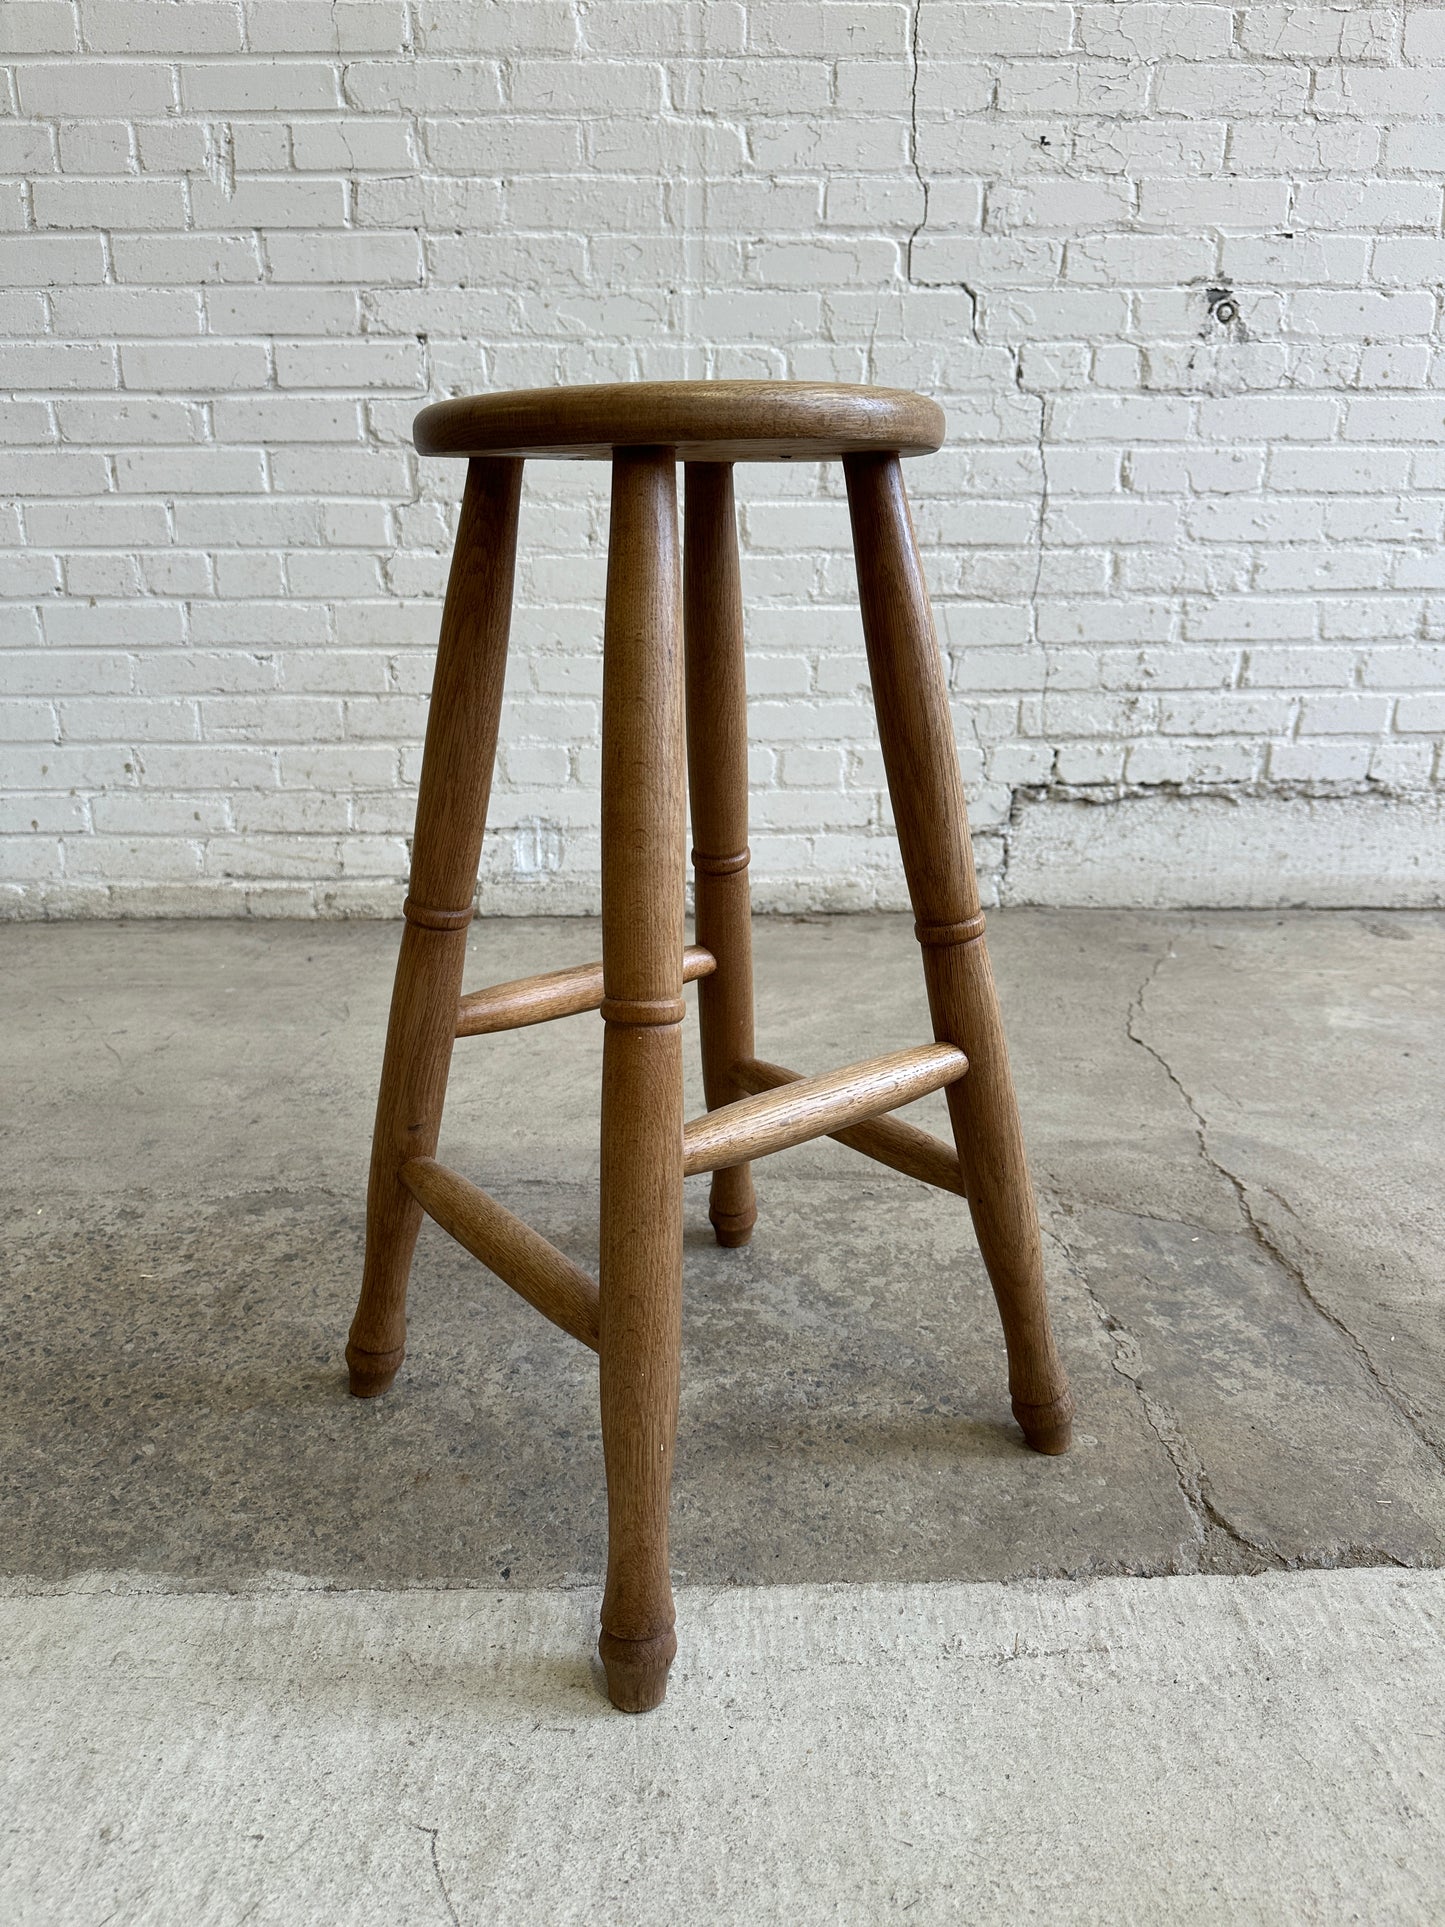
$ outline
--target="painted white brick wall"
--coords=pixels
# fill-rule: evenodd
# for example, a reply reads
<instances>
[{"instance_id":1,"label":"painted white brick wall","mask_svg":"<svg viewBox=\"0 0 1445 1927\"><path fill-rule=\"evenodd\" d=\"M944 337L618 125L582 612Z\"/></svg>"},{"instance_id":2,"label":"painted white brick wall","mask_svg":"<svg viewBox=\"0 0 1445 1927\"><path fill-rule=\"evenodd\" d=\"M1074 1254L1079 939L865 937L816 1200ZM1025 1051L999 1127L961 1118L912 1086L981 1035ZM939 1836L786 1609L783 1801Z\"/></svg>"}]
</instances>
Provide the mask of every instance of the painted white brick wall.
<instances>
[{"instance_id":1,"label":"painted white brick wall","mask_svg":"<svg viewBox=\"0 0 1445 1927\"><path fill-rule=\"evenodd\" d=\"M1445 7L793 0L184 0L8 0L0 13L0 451L3 726L0 873L8 913L369 914L397 908L460 466L414 457L408 424L422 399L482 388L669 375L817 377L919 386L947 407L950 445L909 470L948 661L982 867L991 892L1036 901L1441 902L1445 726L1445 355L1442 350ZM750 621L756 898L777 908L899 901L837 471L763 467L739 471ZM490 907L582 909L595 904L605 470L537 464L529 472L509 694L483 882Z\"/></svg>"}]
</instances>

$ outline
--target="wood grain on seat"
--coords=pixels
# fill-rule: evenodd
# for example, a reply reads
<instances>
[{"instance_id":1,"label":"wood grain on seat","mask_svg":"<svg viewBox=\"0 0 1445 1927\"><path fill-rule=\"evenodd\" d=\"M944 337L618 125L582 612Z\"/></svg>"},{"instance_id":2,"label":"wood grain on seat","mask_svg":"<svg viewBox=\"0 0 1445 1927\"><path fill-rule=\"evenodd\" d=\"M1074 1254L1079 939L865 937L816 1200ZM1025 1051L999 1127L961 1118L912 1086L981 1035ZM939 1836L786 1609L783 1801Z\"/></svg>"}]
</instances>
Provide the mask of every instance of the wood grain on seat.
<instances>
[{"instance_id":1,"label":"wood grain on seat","mask_svg":"<svg viewBox=\"0 0 1445 1927\"><path fill-rule=\"evenodd\" d=\"M585 460L609 459L617 447L667 446L682 460L715 462L834 459L850 453L885 452L907 456L934 452L946 433L944 413L934 401L908 391L846 384L757 381L683 381L596 385L462 397L429 405L414 420L414 443L422 455L497 455Z\"/></svg>"}]
</instances>

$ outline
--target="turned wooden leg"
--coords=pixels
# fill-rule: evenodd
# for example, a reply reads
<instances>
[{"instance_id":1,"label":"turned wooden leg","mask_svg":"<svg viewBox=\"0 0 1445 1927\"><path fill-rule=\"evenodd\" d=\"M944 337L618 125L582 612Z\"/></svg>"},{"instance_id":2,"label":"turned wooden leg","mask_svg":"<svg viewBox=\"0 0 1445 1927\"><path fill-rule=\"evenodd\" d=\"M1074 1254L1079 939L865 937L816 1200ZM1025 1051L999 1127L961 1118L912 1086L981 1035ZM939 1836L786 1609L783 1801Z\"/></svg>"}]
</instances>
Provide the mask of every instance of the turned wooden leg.
<instances>
[{"instance_id":1,"label":"turned wooden leg","mask_svg":"<svg viewBox=\"0 0 1445 1927\"><path fill-rule=\"evenodd\" d=\"M988 959L946 687L898 458L868 455L845 458L863 620L884 761L923 960L935 1037L965 1051L970 1070L947 1089L951 1120L973 1220L1004 1328L1013 1411L1031 1447L1050 1454L1069 1449L1073 1405L1052 1334L1044 1289L1040 1233L998 1005Z\"/></svg>"},{"instance_id":2,"label":"turned wooden leg","mask_svg":"<svg viewBox=\"0 0 1445 1927\"><path fill-rule=\"evenodd\" d=\"M507 650L522 462L473 459L469 465L445 602L420 782L411 878L389 1022L373 1139L363 1283L346 1350L351 1392L373 1398L388 1389L404 1357L407 1282L423 1209L397 1176L403 1162L435 1153L456 1027L465 955L494 760Z\"/></svg>"},{"instance_id":3,"label":"turned wooden leg","mask_svg":"<svg viewBox=\"0 0 1445 1927\"><path fill-rule=\"evenodd\" d=\"M684 579L687 745L694 850L696 941L717 959L716 971L699 982L699 1016L705 1096L711 1110L745 1095L733 1076L733 1066L754 1056L751 921L748 875L748 747L742 606L731 464L686 464ZM708 1212L719 1244L733 1248L748 1243L758 1214L749 1163L713 1173Z\"/></svg>"},{"instance_id":4,"label":"turned wooden leg","mask_svg":"<svg viewBox=\"0 0 1445 1927\"><path fill-rule=\"evenodd\" d=\"M668 1519L679 1391L682 1234L682 973L685 843L681 638L675 468L671 449L619 450L614 463L604 652L602 874L605 1031L601 1131L600 1341L601 1418L608 1493L609 1548L600 1645L611 1701L624 1711L643 1712L661 1703L676 1645L668 1550Z\"/></svg>"}]
</instances>

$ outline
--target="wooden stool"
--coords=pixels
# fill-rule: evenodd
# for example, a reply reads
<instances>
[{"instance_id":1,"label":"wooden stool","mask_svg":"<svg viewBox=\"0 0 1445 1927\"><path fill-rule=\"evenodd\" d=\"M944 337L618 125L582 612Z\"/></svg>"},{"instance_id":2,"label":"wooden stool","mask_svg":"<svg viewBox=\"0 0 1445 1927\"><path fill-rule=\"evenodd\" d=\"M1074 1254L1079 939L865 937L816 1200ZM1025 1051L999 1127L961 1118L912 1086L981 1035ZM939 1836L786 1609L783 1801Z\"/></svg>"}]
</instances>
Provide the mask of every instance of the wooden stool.
<instances>
[{"instance_id":1,"label":"wooden stool","mask_svg":"<svg viewBox=\"0 0 1445 1927\"><path fill-rule=\"evenodd\" d=\"M1030 1447L1049 1454L1068 1449L1072 1404L1049 1325L1036 1212L984 936L949 704L898 458L937 450L945 422L934 402L903 391L797 382L673 382L522 392L437 403L416 419L418 451L469 459L444 611L421 778L411 880L385 1051L370 1172L365 1273L346 1353L354 1395L384 1393L403 1360L408 1273L423 1211L556 1324L598 1352L610 1543L599 1647L613 1704L637 1712L660 1704L676 1645L668 1557L668 1515L679 1390L683 1176L712 1171L710 1217L721 1245L746 1244L757 1214L748 1160L825 1133L884 1164L967 1198L1003 1324L1013 1410ZM866 644L884 757L936 1041L821 1076L804 1077L754 1056L747 828L747 744L742 613L732 482L737 460L844 461ZM602 961L463 994L462 977L502 701L522 463L529 456L613 462L603 681ZM606 1027L602 1078L600 1287L532 1228L434 1158L454 1040L599 1008ZM683 1121L683 983L697 978L707 1113ZM955 1146L883 1114L944 1086ZM684 728L693 824L697 944L684 947L685 813ZM685 543L679 567L675 464L686 463Z\"/></svg>"}]
</instances>

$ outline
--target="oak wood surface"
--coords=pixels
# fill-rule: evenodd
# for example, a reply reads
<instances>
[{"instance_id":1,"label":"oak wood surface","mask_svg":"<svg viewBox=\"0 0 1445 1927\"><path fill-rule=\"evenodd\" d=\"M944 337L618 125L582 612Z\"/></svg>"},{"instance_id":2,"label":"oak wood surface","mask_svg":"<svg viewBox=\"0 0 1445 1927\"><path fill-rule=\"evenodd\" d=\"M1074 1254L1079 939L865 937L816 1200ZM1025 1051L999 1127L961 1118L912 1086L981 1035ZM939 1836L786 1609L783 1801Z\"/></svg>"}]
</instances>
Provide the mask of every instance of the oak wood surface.
<instances>
[{"instance_id":1,"label":"oak wood surface","mask_svg":"<svg viewBox=\"0 0 1445 1927\"><path fill-rule=\"evenodd\" d=\"M745 1242L756 1216L749 1160L824 1133L896 1169L967 1197L1003 1322L1014 1411L1031 1446L1049 1453L1068 1447L1072 1406L1048 1320L1037 1217L985 943L947 694L898 458L938 446L944 417L931 400L897 391L814 383L646 383L465 398L423 410L415 429L422 452L471 455L442 625L419 797L415 849L373 1137L365 1275L347 1350L353 1392L383 1392L403 1359L407 1275L423 1209L554 1323L597 1350L610 1543L599 1647L614 1705L637 1712L660 1703L676 1646L668 1557L668 1514L678 1409L683 1173L712 1169L711 1217L721 1243ZM747 734L742 613L731 461L844 456L864 625L884 760L922 956L936 1042L810 1079L754 1057L747 830ZM502 700L523 453L614 461L604 649L602 825L603 960L462 994L461 981ZM454 1041L594 1009L603 1017L600 1280L597 1285L543 1237L434 1156ZM682 985L697 978L707 1113L683 1125ZM945 1086L956 1148L884 1112ZM682 945L685 852L684 679L699 941ZM675 468L687 460L686 549L679 560Z\"/></svg>"},{"instance_id":2,"label":"oak wood surface","mask_svg":"<svg viewBox=\"0 0 1445 1927\"><path fill-rule=\"evenodd\" d=\"M603 964L601 960L491 986L464 995L460 1001L456 1032L457 1038L504 1032L594 1010L604 1001ZM707 949L694 944L684 949L682 971L684 983L706 977L716 969L716 961Z\"/></svg>"},{"instance_id":3,"label":"oak wood surface","mask_svg":"<svg viewBox=\"0 0 1445 1927\"><path fill-rule=\"evenodd\" d=\"M683 1136L683 1173L692 1175L788 1148L908 1104L961 1078L969 1067L963 1052L949 1045L938 1043L901 1050L848 1067L786 1083L708 1112L685 1124Z\"/></svg>"},{"instance_id":4,"label":"oak wood surface","mask_svg":"<svg viewBox=\"0 0 1445 1927\"><path fill-rule=\"evenodd\" d=\"M570 459L610 459L615 448L670 445L679 459L715 462L830 459L852 451L890 449L909 455L931 452L941 445L945 428L943 412L933 401L908 391L835 383L718 380L642 382L517 391L471 396L435 403L418 413L414 425L415 447L424 455L474 455L485 453Z\"/></svg>"},{"instance_id":5,"label":"oak wood surface","mask_svg":"<svg viewBox=\"0 0 1445 1927\"><path fill-rule=\"evenodd\" d=\"M522 463L508 460L470 461L445 601L419 789L413 861L378 1097L368 1193L366 1251L361 1292L346 1351L352 1393L375 1397L389 1387L404 1357L407 1282L423 1209L398 1175L403 1162L434 1154L440 1128L499 725L511 613Z\"/></svg>"},{"instance_id":6,"label":"oak wood surface","mask_svg":"<svg viewBox=\"0 0 1445 1927\"><path fill-rule=\"evenodd\" d=\"M931 1133L896 1117L880 1116L846 1128L827 1132L828 1137L908 1176L962 1196L964 1185L955 1148ZM743 1090L752 1094L799 1082L804 1074L757 1058L737 1062L733 1074Z\"/></svg>"},{"instance_id":7,"label":"oak wood surface","mask_svg":"<svg viewBox=\"0 0 1445 1927\"><path fill-rule=\"evenodd\" d=\"M485 1266L556 1325L596 1352L599 1345L599 1294L595 1282L544 1237L467 1179L431 1158L417 1158L401 1166L400 1178L428 1214Z\"/></svg>"},{"instance_id":8,"label":"oak wood surface","mask_svg":"<svg viewBox=\"0 0 1445 1927\"><path fill-rule=\"evenodd\" d=\"M709 1109L743 1096L732 1067L754 1053L753 975L748 836L748 744L743 617L732 469L728 464L689 464L685 471L684 604L687 757L692 826L697 940L717 958L717 970L699 990L698 1002L704 1089ZM709 1217L720 1245L737 1248L748 1242L758 1215L753 1182L746 1161L716 1172L710 1188Z\"/></svg>"},{"instance_id":9,"label":"oak wood surface","mask_svg":"<svg viewBox=\"0 0 1445 1927\"><path fill-rule=\"evenodd\" d=\"M1073 1407L1051 1330L1044 1285L1040 1233L998 1003L989 964L945 681L899 462L891 457L859 456L845 461L863 623L884 763L923 961L935 1036L965 1051L970 1075L948 1086L948 1104L970 1209L1004 1328L1014 1413L1031 1446L1046 1453L1068 1449Z\"/></svg>"},{"instance_id":10,"label":"oak wood surface","mask_svg":"<svg viewBox=\"0 0 1445 1927\"><path fill-rule=\"evenodd\" d=\"M621 453L613 466L604 650L602 738L602 914L605 993L601 1139L600 1394L610 1529L599 1649L614 1705L641 1712L661 1702L676 1645L668 1553L670 1495L679 1393L682 1237L682 953L686 845L681 610L674 456L668 448Z\"/></svg>"}]
</instances>

